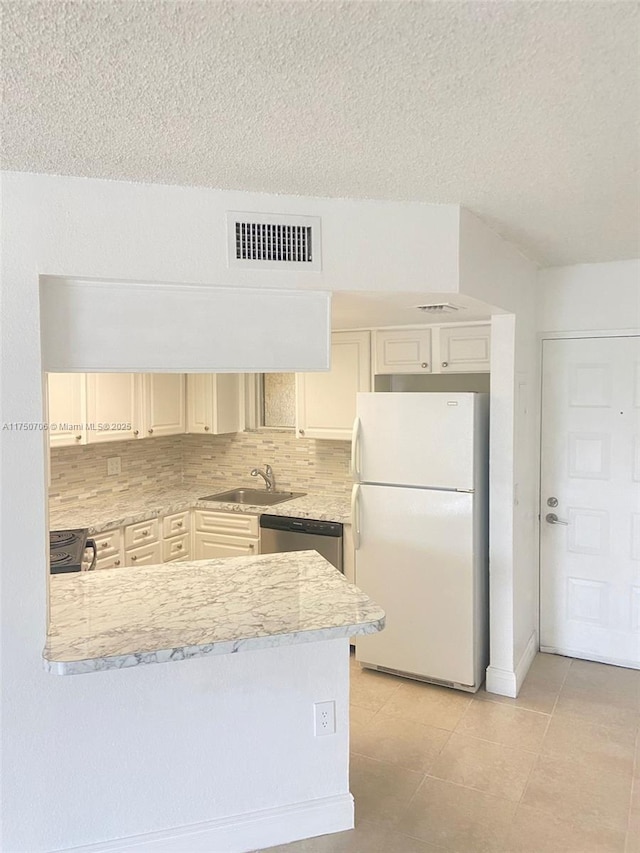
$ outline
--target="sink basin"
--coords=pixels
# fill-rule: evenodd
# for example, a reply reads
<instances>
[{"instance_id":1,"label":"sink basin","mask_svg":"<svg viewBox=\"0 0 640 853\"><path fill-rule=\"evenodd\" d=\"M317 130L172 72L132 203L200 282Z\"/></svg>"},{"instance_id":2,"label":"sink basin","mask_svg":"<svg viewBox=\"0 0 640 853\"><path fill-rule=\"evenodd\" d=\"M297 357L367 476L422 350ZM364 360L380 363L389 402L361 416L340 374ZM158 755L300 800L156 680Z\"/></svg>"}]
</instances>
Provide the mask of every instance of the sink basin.
<instances>
[{"instance_id":1,"label":"sink basin","mask_svg":"<svg viewBox=\"0 0 640 853\"><path fill-rule=\"evenodd\" d=\"M265 506L269 506L304 496L307 493L283 492L269 492L263 489L238 488L232 490L203 497L199 500L217 501L221 502L245 504Z\"/></svg>"}]
</instances>

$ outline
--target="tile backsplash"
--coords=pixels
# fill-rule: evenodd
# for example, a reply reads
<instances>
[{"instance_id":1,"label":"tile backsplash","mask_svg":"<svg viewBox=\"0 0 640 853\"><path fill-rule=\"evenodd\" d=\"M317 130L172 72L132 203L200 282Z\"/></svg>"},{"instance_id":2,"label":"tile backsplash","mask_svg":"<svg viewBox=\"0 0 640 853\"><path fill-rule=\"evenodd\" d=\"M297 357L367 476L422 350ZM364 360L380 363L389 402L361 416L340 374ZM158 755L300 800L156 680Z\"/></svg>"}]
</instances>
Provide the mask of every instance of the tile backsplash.
<instances>
[{"instance_id":1,"label":"tile backsplash","mask_svg":"<svg viewBox=\"0 0 640 853\"><path fill-rule=\"evenodd\" d=\"M203 436L189 435L183 437L183 472L185 480L207 483L213 478L228 481L230 485L256 486L256 479L250 476L250 470L255 467L263 468L269 463L274 471L277 489L318 492L342 497L349 493L351 485L349 472L350 442L306 439L297 439L293 433L270 431L258 431L217 436ZM257 484L260 489L264 482L259 478Z\"/></svg>"},{"instance_id":2,"label":"tile backsplash","mask_svg":"<svg viewBox=\"0 0 640 853\"><path fill-rule=\"evenodd\" d=\"M273 431L259 431L216 436L185 435L65 448L52 448L51 453L51 481L49 496L57 505L125 491L130 488L141 489L181 482L202 483L203 487L224 481L230 485L262 486L262 479L257 482L249 473L252 468L270 464L274 469L277 489L315 492L344 498L350 490L349 464L350 444L344 441L318 441L310 439L297 439L293 433ZM107 459L116 456L121 458L121 474L107 476Z\"/></svg>"}]
</instances>

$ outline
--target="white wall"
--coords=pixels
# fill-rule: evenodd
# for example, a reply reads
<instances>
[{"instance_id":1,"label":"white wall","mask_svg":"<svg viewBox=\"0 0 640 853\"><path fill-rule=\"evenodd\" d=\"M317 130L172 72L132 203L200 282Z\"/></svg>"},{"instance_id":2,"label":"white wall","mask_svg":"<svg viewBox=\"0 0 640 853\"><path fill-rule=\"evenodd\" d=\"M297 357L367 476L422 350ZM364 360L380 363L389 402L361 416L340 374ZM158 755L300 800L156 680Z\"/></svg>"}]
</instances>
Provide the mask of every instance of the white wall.
<instances>
[{"instance_id":1,"label":"white wall","mask_svg":"<svg viewBox=\"0 0 640 853\"><path fill-rule=\"evenodd\" d=\"M332 645L311 655L308 648L289 649L287 669L276 671L275 658L268 652L65 678L44 673L40 662L45 635L47 558L44 436L37 432L2 432L2 552L0 566L2 589L3 850L7 853L34 853L169 827L336 793L344 787L347 772L339 757L346 749L340 738L317 741L303 733L298 723L313 699L313 684L318 683L344 707L346 678ZM305 287L314 289L453 290L457 287L457 208L453 206L314 200L37 175L4 174L2 178L3 205L1 398L3 421L38 422L42 417L42 382L40 350L39 275L129 281ZM318 214L323 216L324 272L320 273L228 272L225 265L224 211L253 209ZM256 723L256 708L267 708L262 724Z\"/></svg>"},{"instance_id":2,"label":"white wall","mask_svg":"<svg viewBox=\"0 0 640 853\"><path fill-rule=\"evenodd\" d=\"M490 500L491 504L490 533L490 665L487 671L487 690L516 696L537 647L538 538L537 533L538 451L538 373L535 318L536 266L513 246L502 239L470 212L462 209L460 213L460 292L513 313L492 317L491 376Z\"/></svg>"},{"instance_id":3,"label":"white wall","mask_svg":"<svg viewBox=\"0 0 640 853\"><path fill-rule=\"evenodd\" d=\"M627 330L640 328L640 259L615 262L577 265L547 269L539 271L538 329L542 332L563 332L593 330Z\"/></svg>"}]
</instances>

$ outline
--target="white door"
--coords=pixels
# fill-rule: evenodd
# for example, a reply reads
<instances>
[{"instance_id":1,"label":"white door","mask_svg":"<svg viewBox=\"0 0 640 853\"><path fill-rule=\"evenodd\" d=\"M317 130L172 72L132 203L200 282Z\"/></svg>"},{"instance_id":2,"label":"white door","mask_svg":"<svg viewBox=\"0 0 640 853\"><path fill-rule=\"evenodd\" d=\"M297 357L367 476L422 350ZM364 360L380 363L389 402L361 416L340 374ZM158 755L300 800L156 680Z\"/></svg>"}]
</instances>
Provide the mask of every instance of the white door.
<instances>
[{"instance_id":1,"label":"white door","mask_svg":"<svg viewBox=\"0 0 640 853\"><path fill-rule=\"evenodd\" d=\"M474 630L473 495L445 491L360 485L352 523L359 533L356 537L356 584L385 610L385 628L380 634L356 637L356 656L359 661L424 677L472 686L474 682Z\"/></svg>"},{"instance_id":2,"label":"white door","mask_svg":"<svg viewBox=\"0 0 640 853\"><path fill-rule=\"evenodd\" d=\"M353 450L355 479L364 482L469 490L474 488L474 437L480 440L480 424L475 412L479 395L471 393L372 393L357 395L357 411L356 438Z\"/></svg>"},{"instance_id":3,"label":"white door","mask_svg":"<svg viewBox=\"0 0 640 853\"><path fill-rule=\"evenodd\" d=\"M540 640L542 650L640 668L640 337L624 337L548 340L543 346L540 559L541 563Z\"/></svg>"}]
</instances>

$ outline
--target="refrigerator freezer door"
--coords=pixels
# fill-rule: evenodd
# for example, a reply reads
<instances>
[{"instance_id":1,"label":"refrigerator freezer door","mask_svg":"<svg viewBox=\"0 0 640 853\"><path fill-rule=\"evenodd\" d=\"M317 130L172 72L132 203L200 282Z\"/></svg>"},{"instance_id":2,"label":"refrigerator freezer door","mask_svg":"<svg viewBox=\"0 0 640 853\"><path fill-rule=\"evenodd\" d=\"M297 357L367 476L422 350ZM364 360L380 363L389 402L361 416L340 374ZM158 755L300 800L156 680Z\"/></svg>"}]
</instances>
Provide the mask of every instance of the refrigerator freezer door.
<instances>
[{"instance_id":1,"label":"refrigerator freezer door","mask_svg":"<svg viewBox=\"0 0 640 853\"><path fill-rule=\"evenodd\" d=\"M477 393L358 393L357 398L357 413L359 420L359 432L357 446L360 482L437 488L470 490L474 488L474 436L477 432L476 415Z\"/></svg>"},{"instance_id":2,"label":"refrigerator freezer door","mask_svg":"<svg viewBox=\"0 0 640 853\"><path fill-rule=\"evenodd\" d=\"M472 686L474 682L474 628L477 615L474 608L473 519L474 494L362 485L359 492L360 547L356 554L356 584L386 611L386 627L381 633L356 638L356 658L360 661L424 677Z\"/></svg>"}]
</instances>

